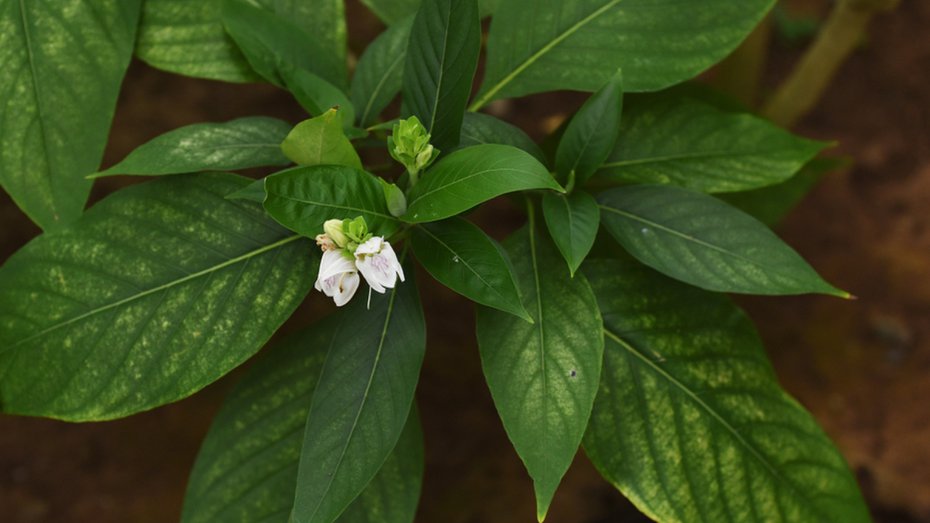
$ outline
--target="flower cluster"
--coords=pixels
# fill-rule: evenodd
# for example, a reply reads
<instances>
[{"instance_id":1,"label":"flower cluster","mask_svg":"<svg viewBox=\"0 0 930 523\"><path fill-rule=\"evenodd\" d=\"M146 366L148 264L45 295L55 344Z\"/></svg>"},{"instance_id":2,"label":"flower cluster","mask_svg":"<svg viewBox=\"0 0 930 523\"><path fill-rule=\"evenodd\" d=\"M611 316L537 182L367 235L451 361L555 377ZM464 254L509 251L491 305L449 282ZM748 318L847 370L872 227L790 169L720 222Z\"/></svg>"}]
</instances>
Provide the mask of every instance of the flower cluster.
<instances>
[{"instance_id":1,"label":"flower cluster","mask_svg":"<svg viewBox=\"0 0 930 523\"><path fill-rule=\"evenodd\" d=\"M367 222L360 216L352 220L331 219L324 223L324 233L317 236L316 240L323 253L315 288L333 299L337 306L342 306L351 300L358 288L361 274L374 292L382 293L395 286L398 278L404 282L404 272L389 242L368 232Z\"/></svg>"},{"instance_id":2,"label":"flower cluster","mask_svg":"<svg viewBox=\"0 0 930 523\"><path fill-rule=\"evenodd\" d=\"M387 138L389 154L397 161L405 166L414 184L419 172L427 168L438 156L441 152L430 144L431 135L415 115L401 121L394 125L392 135Z\"/></svg>"}]
</instances>

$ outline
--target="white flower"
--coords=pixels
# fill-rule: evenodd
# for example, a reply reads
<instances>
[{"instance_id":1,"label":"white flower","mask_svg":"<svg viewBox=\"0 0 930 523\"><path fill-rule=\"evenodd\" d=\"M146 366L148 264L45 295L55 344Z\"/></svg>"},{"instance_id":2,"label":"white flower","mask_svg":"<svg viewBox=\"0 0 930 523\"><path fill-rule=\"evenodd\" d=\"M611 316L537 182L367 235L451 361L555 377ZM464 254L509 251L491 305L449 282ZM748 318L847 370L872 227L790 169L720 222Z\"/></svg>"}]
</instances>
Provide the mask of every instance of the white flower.
<instances>
[{"instance_id":1,"label":"white flower","mask_svg":"<svg viewBox=\"0 0 930 523\"><path fill-rule=\"evenodd\" d=\"M359 271L374 291L384 294L386 288L393 288L396 284L397 278L404 282L404 273L395 253L389 243L384 241L383 237L374 237L358 246L355 252L356 264Z\"/></svg>"},{"instance_id":2,"label":"white flower","mask_svg":"<svg viewBox=\"0 0 930 523\"><path fill-rule=\"evenodd\" d=\"M359 286L360 279L354 262L344 254L344 250L327 250L323 253L317 280L315 284L316 289L333 298L336 305L341 307L351 300Z\"/></svg>"}]
</instances>

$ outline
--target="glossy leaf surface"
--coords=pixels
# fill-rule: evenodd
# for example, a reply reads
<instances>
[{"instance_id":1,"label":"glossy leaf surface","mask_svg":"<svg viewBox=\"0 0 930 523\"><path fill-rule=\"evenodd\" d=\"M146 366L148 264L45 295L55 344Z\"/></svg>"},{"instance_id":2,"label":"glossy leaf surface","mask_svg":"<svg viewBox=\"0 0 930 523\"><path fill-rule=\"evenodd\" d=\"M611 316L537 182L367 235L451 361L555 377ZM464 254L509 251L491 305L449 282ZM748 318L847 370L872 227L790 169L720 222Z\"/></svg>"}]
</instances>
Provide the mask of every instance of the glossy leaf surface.
<instances>
[{"instance_id":1,"label":"glossy leaf surface","mask_svg":"<svg viewBox=\"0 0 930 523\"><path fill-rule=\"evenodd\" d=\"M612 151L619 135L623 98L623 89L622 74L618 71L608 82L588 99L572 118L560 139L555 158L556 172L563 181L574 177L576 185L581 185L597 170Z\"/></svg>"},{"instance_id":2,"label":"glossy leaf surface","mask_svg":"<svg viewBox=\"0 0 930 523\"><path fill-rule=\"evenodd\" d=\"M459 147L465 147L486 144L510 145L529 153L541 163L545 165L547 161L544 154L537 144L521 129L495 117L484 113L467 112L464 116L460 138Z\"/></svg>"},{"instance_id":3,"label":"glossy leaf surface","mask_svg":"<svg viewBox=\"0 0 930 523\"><path fill-rule=\"evenodd\" d=\"M567 195L548 193L544 194L542 200L542 207L544 218L552 239L568 265L570 274L574 275L593 246L596 238L600 222L600 211L596 200L590 194L579 190Z\"/></svg>"},{"instance_id":4,"label":"glossy leaf surface","mask_svg":"<svg viewBox=\"0 0 930 523\"><path fill-rule=\"evenodd\" d=\"M343 119L337 110L331 109L320 116L306 120L294 127L281 144L280 148L286 156L299 165L309 166L314 165L344 165L358 169L362 168L361 161L352 144L343 131Z\"/></svg>"},{"instance_id":5,"label":"glossy leaf surface","mask_svg":"<svg viewBox=\"0 0 930 523\"><path fill-rule=\"evenodd\" d=\"M326 353L338 324L331 316L319 324L293 335L274 348L254 366L230 394L214 421L198 455L188 485L182 518L182 523L205 523L219 521L286 521L293 505L304 426ZM339 523L388 522L411 522L416 509L422 479L423 463L422 436L416 412L412 411L395 448L370 484L339 519Z\"/></svg>"},{"instance_id":6,"label":"glossy leaf surface","mask_svg":"<svg viewBox=\"0 0 930 523\"><path fill-rule=\"evenodd\" d=\"M596 300L585 277L580 274L571 279L564 267L557 251L538 231L532 237L529 229L523 229L504 243L513 262L517 280L523 292L523 304L536 321L532 324L505 313L479 306L477 316L477 334L483 369L495 404L508 435L534 482L537 504L537 518L542 521L558 485L573 459L585 430L598 386L604 342Z\"/></svg>"},{"instance_id":7,"label":"glossy leaf surface","mask_svg":"<svg viewBox=\"0 0 930 523\"><path fill-rule=\"evenodd\" d=\"M508 312L527 320L531 319L521 302L520 294L513 276L510 262L497 244L478 227L461 218L452 218L442 221L424 224L413 229L411 237L414 254L427 271L442 284L477 303Z\"/></svg>"},{"instance_id":8,"label":"glossy leaf surface","mask_svg":"<svg viewBox=\"0 0 930 523\"><path fill-rule=\"evenodd\" d=\"M600 473L652 519L665 522L868 522L870 517L846 463L808 413L780 389L750 320L725 297L676 283L633 262L597 261L585 265L584 272L591 281L603 315L606 340L601 384L583 446Z\"/></svg>"},{"instance_id":9,"label":"glossy leaf surface","mask_svg":"<svg viewBox=\"0 0 930 523\"><path fill-rule=\"evenodd\" d=\"M265 178L266 198L264 202L265 209L274 219L292 230L309 237L314 237L322 232L322 224L329 219L343 219L364 216L372 234L389 237L399 225L399 221L390 214L378 179L368 173L350 167L330 165L320 165L290 169Z\"/></svg>"},{"instance_id":10,"label":"glossy leaf surface","mask_svg":"<svg viewBox=\"0 0 930 523\"><path fill-rule=\"evenodd\" d=\"M281 166L290 163L281 150L281 143L291 129L290 124L280 120L264 117L246 117L223 123L207 123L190 125L167 132L138 147L120 162L92 176L99 177L119 174L136 175L156 175L179 174L210 170L235 170L263 166Z\"/></svg>"},{"instance_id":11,"label":"glossy leaf surface","mask_svg":"<svg viewBox=\"0 0 930 523\"><path fill-rule=\"evenodd\" d=\"M797 137L754 115L722 110L694 98L670 94L635 97L624 117L616 147L599 171L599 175L621 182L675 185L704 192L730 192L754 189L783 182L793 175L827 144Z\"/></svg>"},{"instance_id":12,"label":"glossy leaf surface","mask_svg":"<svg viewBox=\"0 0 930 523\"><path fill-rule=\"evenodd\" d=\"M358 62L351 84L351 99L356 108L359 125L364 126L370 125L400 91L403 85L404 67L411 27L413 22L412 17L389 28L372 42L365 50Z\"/></svg>"},{"instance_id":13,"label":"glossy leaf surface","mask_svg":"<svg viewBox=\"0 0 930 523\"><path fill-rule=\"evenodd\" d=\"M749 294L778 295L820 293L846 297L850 296L826 282L795 252L762 223L725 203L710 196L674 187L642 185L617 188L602 193L597 199L601 205L601 218L608 231L637 259L669 276L708 290Z\"/></svg>"},{"instance_id":14,"label":"glossy leaf surface","mask_svg":"<svg viewBox=\"0 0 930 523\"><path fill-rule=\"evenodd\" d=\"M383 295L373 293L369 309L361 295L347 306L331 344L313 398L305 431L297 481L296 496L292 520L297 523L332 523L364 489L382 466L396 444L408 417L425 349L425 323L413 276L412 267L408 266L407 280Z\"/></svg>"},{"instance_id":15,"label":"glossy leaf surface","mask_svg":"<svg viewBox=\"0 0 930 523\"><path fill-rule=\"evenodd\" d=\"M131 57L140 6L140 0L102 0L95 2L79 0L63 0L54 3L10 0L0 7L0 97L0 184L24 212L44 230L55 229L75 220L83 210L92 184L83 177L99 169L122 79Z\"/></svg>"},{"instance_id":16,"label":"glossy leaf surface","mask_svg":"<svg viewBox=\"0 0 930 523\"><path fill-rule=\"evenodd\" d=\"M374 12L378 17L388 25L394 26L416 12L421 3L421 0L361 0L361 2ZM501 0L478 0L479 11L482 17L492 14L500 4Z\"/></svg>"},{"instance_id":17,"label":"glossy leaf surface","mask_svg":"<svg viewBox=\"0 0 930 523\"><path fill-rule=\"evenodd\" d=\"M206 174L162 178L123 189L97 204L69 228L35 238L0 267L0 395L4 411L78 421L110 419L146 410L190 395L215 380L256 352L302 300L313 283L318 259L308 243L273 223L256 204L224 199L225 195L249 183L245 178L224 174Z\"/></svg>"},{"instance_id":18,"label":"glossy leaf surface","mask_svg":"<svg viewBox=\"0 0 930 523\"><path fill-rule=\"evenodd\" d=\"M481 31L476 0L424 0L414 19L406 55L403 83L403 100L407 111L418 118L431 134L431 143L441 151L449 151L458 145L462 122L478 60L481 36Z\"/></svg>"},{"instance_id":19,"label":"glossy leaf surface","mask_svg":"<svg viewBox=\"0 0 930 523\"><path fill-rule=\"evenodd\" d=\"M508 0L501 3L492 22L488 43L488 57L486 77L473 108L480 107L494 99L554 90L594 91L602 86L619 69L623 69L626 80L625 90L633 92L657 90L693 77L724 57L742 41L773 4L772 0L749 0L738 2L727 0L674 0L657 3L653 0Z\"/></svg>"},{"instance_id":20,"label":"glossy leaf surface","mask_svg":"<svg viewBox=\"0 0 930 523\"><path fill-rule=\"evenodd\" d=\"M456 215L496 196L520 190L541 189L562 190L542 164L530 154L511 146L492 144L485 144L466 148L454 152L439 161L423 175L421 181L408 193L408 211L404 219L416 223L434 221Z\"/></svg>"}]
</instances>

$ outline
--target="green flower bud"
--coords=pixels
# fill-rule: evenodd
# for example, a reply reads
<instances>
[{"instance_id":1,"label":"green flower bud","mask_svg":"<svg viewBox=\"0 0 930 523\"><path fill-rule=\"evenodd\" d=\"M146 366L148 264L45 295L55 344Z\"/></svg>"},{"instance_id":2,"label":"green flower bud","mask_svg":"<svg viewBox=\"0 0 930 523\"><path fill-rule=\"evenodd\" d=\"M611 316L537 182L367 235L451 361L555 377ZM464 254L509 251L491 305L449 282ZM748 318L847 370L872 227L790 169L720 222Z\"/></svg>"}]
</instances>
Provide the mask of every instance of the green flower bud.
<instances>
[{"instance_id":1,"label":"green flower bud","mask_svg":"<svg viewBox=\"0 0 930 523\"><path fill-rule=\"evenodd\" d=\"M431 136L415 115L394 124L392 136L388 137L388 149L391 155L395 160L404 165L411 176L411 180L415 182L418 173L429 166L441 152L429 143Z\"/></svg>"},{"instance_id":2,"label":"green flower bud","mask_svg":"<svg viewBox=\"0 0 930 523\"><path fill-rule=\"evenodd\" d=\"M353 219L347 219L342 221L342 231L348 239L346 246L347 251L353 252L358 245L365 242L373 236L368 230L367 224L365 220L361 215Z\"/></svg>"},{"instance_id":3,"label":"green flower bud","mask_svg":"<svg viewBox=\"0 0 930 523\"><path fill-rule=\"evenodd\" d=\"M348 241L348 237L344 234L343 229L344 220L333 219L325 221L323 226L325 234L340 248L345 248Z\"/></svg>"}]
</instances>

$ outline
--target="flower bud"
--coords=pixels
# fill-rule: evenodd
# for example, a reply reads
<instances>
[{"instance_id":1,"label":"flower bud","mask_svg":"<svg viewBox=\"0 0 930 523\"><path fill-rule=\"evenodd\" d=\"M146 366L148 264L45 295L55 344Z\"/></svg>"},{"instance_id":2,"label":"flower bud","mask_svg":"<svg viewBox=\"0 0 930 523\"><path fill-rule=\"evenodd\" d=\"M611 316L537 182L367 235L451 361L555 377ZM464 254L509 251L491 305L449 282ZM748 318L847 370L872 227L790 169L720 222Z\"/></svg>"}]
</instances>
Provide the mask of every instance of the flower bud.
<instances>
[{"instance_id":1,"label":"flower bud","mask_svg":"<svg viewBox=\"0 0 930 523\"><path fill-rule=\"evenodd\" d=\"M348 240L343 231L343 224L344 220L333 219L325 221L323 226L325 234L327 235L331 241L340 248L344 248Z\"/></svg>"},{"instance_id":2,"label":"flower bud","mask_svg":"<svg viewBox=\"0 0 930 523\"><path fill-rule=\"evenodd\" d=\"M404 165L409 173L413 176L429 166L439 154L439 150L435 148L429 143L431 136L415 115L411 117L400 121L394 125L392 136L388 137L388 148L391 155L395 160Z\"/></svg>"}]
</instances>

